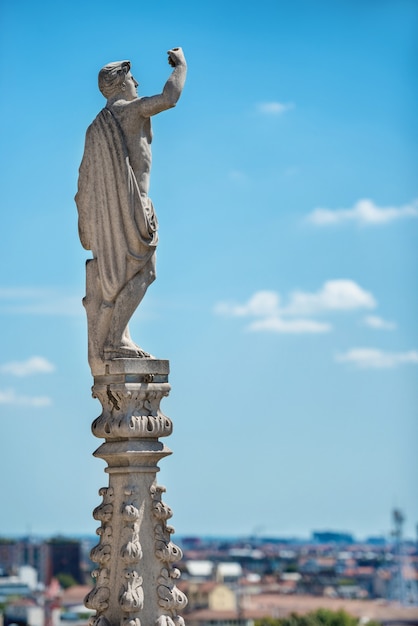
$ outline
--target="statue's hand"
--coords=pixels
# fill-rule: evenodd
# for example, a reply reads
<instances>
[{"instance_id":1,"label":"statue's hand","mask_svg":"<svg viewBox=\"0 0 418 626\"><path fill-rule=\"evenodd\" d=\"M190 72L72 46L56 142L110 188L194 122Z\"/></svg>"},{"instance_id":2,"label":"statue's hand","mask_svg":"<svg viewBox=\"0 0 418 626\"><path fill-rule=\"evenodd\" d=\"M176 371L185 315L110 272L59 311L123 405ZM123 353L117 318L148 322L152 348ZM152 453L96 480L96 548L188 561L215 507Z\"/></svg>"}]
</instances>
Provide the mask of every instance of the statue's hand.
<instances>
[{"instance_id":1,"label":"statue's hand","mask_svg":"<svg viewBox=\"0 0 418 626\"><path fill-rule=\"evenodd\" d=\"M182 48L178 47L172 49L167 52L168 56L168 62L172 67L176 67L178 65L186 64L185 58L183 53Z\"/></svg>"}]
</instances>

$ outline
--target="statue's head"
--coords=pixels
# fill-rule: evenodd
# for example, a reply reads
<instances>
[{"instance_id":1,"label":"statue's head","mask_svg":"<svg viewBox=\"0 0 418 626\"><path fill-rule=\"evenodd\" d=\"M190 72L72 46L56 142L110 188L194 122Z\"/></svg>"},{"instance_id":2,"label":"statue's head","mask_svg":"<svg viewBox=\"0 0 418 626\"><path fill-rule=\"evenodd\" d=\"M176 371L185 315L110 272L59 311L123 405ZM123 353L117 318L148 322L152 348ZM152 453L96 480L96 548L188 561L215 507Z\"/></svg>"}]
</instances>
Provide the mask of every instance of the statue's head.
<instances>
[{"instance_id":1,"label":"statue's head","mask_svg":"<svg viewBox=\"0 0 418 626\"><path fill-rule=\"evenodd\" d=\"M120 61L111 63L103 67L100 71L98 77L98 83L99 89L105 98L108 99L114 96L120 92L126 76L130 72L131 62L126 60L127 61Z\"/></svg>"}]
</instances>

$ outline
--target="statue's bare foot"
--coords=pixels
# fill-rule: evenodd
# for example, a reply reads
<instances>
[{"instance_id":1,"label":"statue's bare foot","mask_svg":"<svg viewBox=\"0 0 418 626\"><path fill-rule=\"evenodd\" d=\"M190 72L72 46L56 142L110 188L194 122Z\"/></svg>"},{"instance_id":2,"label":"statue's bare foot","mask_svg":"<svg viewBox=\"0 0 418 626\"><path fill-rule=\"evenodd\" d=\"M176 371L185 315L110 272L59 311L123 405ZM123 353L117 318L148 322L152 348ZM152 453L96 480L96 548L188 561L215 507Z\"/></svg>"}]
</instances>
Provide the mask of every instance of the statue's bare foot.
<instances>
[{"instance_id":1,"label":"statue's bare foot","mask_svg":"<svg viewBox=\"0 0 418 626\"><path fill-rule=\"evenodd\" d=\"M122 358L153 358L150 354L141 349L140 347L133 344L132 346L128 346L124 345L117 348L112 347L104 348L104 356L105 360L112 360Z\"/></svg>"},{"instance_id":2,"label":"statue's bare foot","mask_svg":"<svg viewBox=\"0 0 418 626\"><path fill-rule=\"evenodd\" d=\"M150 354L145 351L139 346L129 337L129 338L128 342L123 341L123 345L122 348L129 348L127 349L132 350L136 351L141 358L155 358Z\"/></svg>"},{"instance_id":3,"label":"statue's bare foot","mask_svg":"<svg viewBox=\"0 0 418 626\"><path fill-rule=\"evenodd\" d=\"M130 335L129 329L127 325L124 331L121 342L119 348L123 350L125 349L137 351L140 357L147 358L151 358L151 355L147 353L133 341Z\"/></svg>"}]
</instances>

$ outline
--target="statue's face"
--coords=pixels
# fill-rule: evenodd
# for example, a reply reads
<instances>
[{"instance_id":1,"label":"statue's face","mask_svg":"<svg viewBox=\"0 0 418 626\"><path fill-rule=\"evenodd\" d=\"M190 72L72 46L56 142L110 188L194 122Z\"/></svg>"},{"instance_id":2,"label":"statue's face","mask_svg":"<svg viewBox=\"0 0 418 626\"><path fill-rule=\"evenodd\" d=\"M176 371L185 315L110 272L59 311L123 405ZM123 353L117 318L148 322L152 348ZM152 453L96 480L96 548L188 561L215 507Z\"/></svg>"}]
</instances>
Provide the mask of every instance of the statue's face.
<instances>
[{"instance_id":1,"label":"statue's face","mask_svg":"<svg viewBox=\"0 0 418 626\"><path fill-rule=\"evenodd\" d=\"M126 75L124 82L126 87L124 93L124 98L129 101L136 99L138 96L137 91L138 83L132 75L130 70Z\"/></svg>"}]
</instances>

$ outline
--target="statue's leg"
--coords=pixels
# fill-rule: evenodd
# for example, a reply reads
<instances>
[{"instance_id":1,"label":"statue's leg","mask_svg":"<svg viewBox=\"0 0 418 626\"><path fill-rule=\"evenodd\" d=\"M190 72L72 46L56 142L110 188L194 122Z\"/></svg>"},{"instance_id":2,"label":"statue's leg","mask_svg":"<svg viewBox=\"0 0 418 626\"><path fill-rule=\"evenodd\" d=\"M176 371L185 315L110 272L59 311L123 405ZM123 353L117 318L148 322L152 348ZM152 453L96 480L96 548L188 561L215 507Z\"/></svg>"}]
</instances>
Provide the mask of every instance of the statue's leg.
<instances>
[{"instance_id":1,"label":"statue's leg","mask_svg":"<svg viewBox=\"0 0 418 626\"><path fill-rule=\"evenodd\" d=\"M155 279L155 256L154 254L140 272L135 275L124 287L117 296L112 312L108 335L104 347L104 358L130 357L149 356L142 349L135 345L130 336L128 327L128 323L144 296L148 287Z\"/></svg>"},{"instance_id":2,"label":"statue's leg","mask_svg":"<svg viewBox=\"0 0 418 626\"><path fill-rule=\"evenodd\" d=\"M107 304L103 302L103 296L99 276L97 259L91 259L86 262L86 297L82 300L86 310L88 325L88 342L89 362L91 366L94 360L103 358L103 347L109 332L109 328L112 315L113 307L112 303Z\"/></svg>"},{"instance_id":3,"label":"statue's leg","mask_svg":"<svg viewBox=\"0 0 418 626\"><path fill-rule=\"evenodd\" d=\"M124 345L131 346L135 348L138 348L132 339L130 333L129 326L127 325L124 330L122 338L123 344Z\"/></svg>"}]
</instances>

